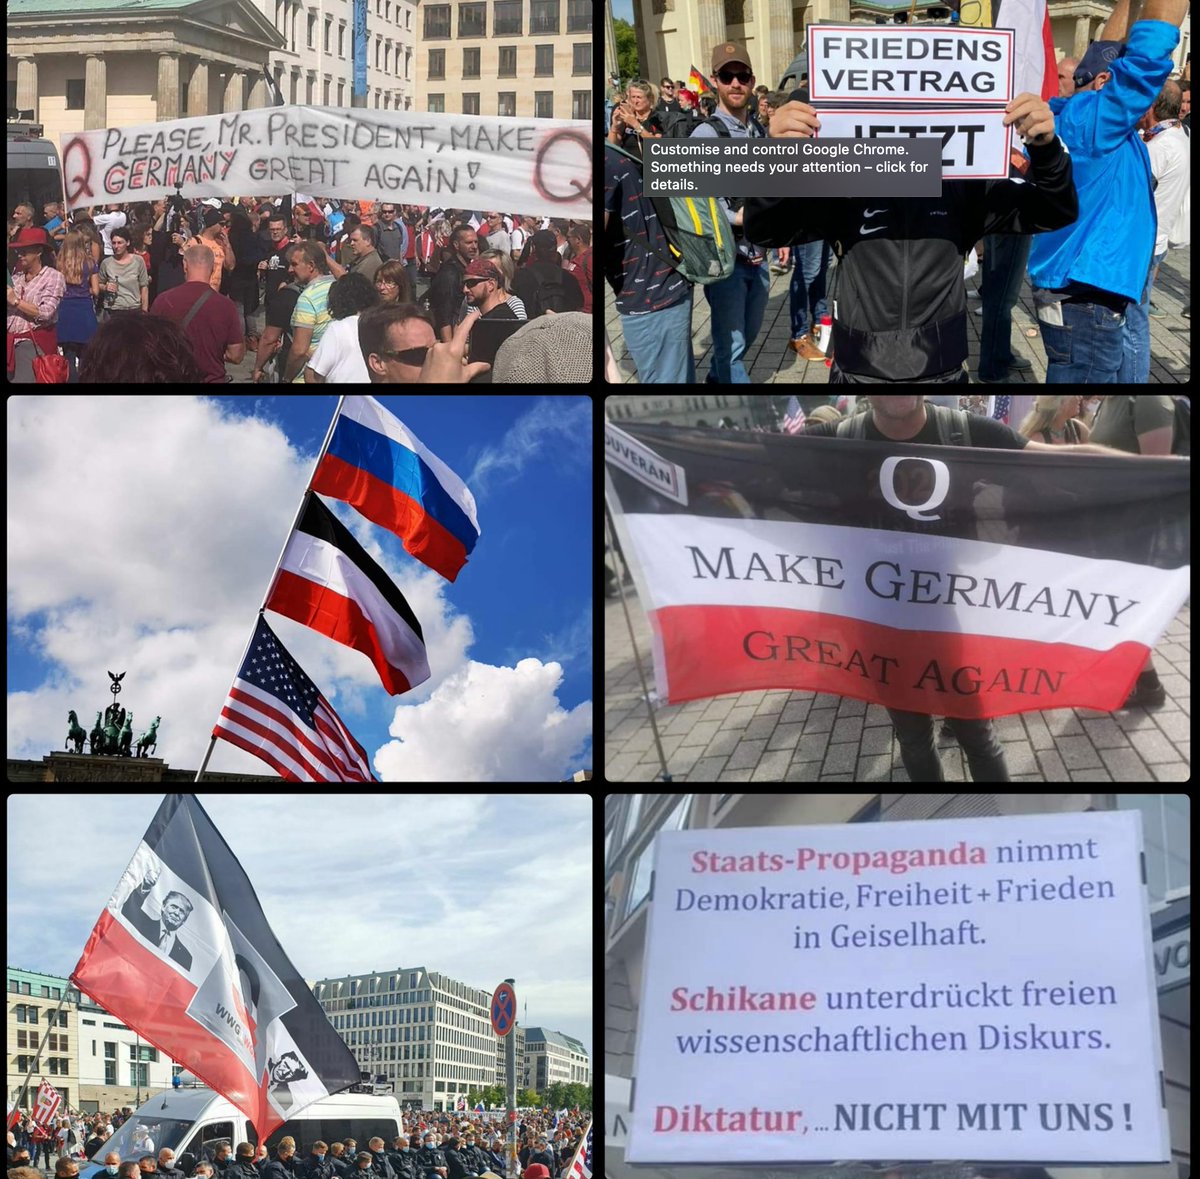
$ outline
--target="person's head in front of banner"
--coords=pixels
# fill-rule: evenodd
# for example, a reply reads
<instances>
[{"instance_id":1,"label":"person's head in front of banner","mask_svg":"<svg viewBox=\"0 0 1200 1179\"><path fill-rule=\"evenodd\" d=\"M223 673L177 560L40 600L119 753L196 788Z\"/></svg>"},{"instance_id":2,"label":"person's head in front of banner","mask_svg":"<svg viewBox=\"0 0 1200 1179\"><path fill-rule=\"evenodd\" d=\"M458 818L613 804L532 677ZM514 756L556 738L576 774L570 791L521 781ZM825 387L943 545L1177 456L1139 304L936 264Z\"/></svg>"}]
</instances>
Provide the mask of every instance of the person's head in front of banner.
<instances>
[{"instance_id":1,"label":"person's head in front of banner","mask_svg":"<svg viewBox=\"0 0 1200 1179\"><path fill-rule=\"evenodd\" d=\"M830 383L967 383L967 317L963 257L985 234L1040 234L1071 224L1078 213L1070 159L1057 135L1052 110L1037 94L1021 93L1005 106L1004 124L1013 126L1024 141L1028 159L1021 157L1024 175L992 180L943 180L941 197L747 198L744 209L746 234L766 246L789 246L819 240L829 241L838 259L828 297L833 321ZM774 110L769 129L771 138L807 138L820 131L820 115L809 103L795 99Z\"/></svg>"},{"instance_id":2,"label":"person's head in front of banner","mask_svg":"<svg viewBox=\"0 0 1200 1179\"><path fill-rule=\"evenodd\" d=\"M1066 383L1082 386L1102 383L1145 384L1150 374L1149 306L1157 228L1150 156L1137 128L1173 69L1172 53L1180 39L1179 26L1188 12L1188 0L1146 0L1138 20L1130 26L1130 0L1118 0L1108 21L1075 68L1073 96L1050 99L1060 135L1071 155L1079 204L1078 220L1033 239L1027 264L1040 334L1047 353L1046 383Z\"/></svg>"},{"instance_id":3,"label":"person's head in front of banner","mask_svg":"<svg viewBox=\"0 0 1200 1179\"><path fill-rule=\"evenodd\" d=\"M747 384L751 382L744 362L763 323L770 282L766 251L743 230L744 199L735 195L723 199L736 246L734 270L726 277L703 287L710 309L713 346L711 369L706 378L708 384ZM756 79L747 49L739 43L724 41L715 46L712 55L712 75L719 103L713 114L699 121L691 130L689 139L756 139L765 137L766 131L751 111Z\"/></svg>"}]
</instances>

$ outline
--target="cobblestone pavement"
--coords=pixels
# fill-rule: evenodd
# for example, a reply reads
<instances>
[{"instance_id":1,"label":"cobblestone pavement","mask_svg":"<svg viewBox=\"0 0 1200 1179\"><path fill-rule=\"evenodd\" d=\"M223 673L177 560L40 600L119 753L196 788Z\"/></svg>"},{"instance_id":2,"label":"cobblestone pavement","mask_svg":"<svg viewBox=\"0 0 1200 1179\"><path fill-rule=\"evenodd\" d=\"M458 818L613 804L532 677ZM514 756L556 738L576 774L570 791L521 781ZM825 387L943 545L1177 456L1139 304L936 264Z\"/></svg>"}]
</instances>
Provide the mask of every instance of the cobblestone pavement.
<instances>
[{"instance_id":1,"label":"cobblestone pavement","mask_svg":"<svg viewBox=\"0 0 1200 1179\"><path fill-rule=\"evenodd\" d=\"M657 709L656 718L669 771L674 781L734 781L909 782L886 709L863 701L807 691L770 690L720 696ZM1168 695L1164 707L1148 711L1138 708L1108 713L1076 708L1018 714L993 721L1013 782L1142 782L1185 781L1190 779L1190 602L1180 611L1155 650L1153 661ZM622 608L616 598L605 600L605 774L609 782L653 781L661 771ZM629 609L648 685L654 690L649 628L633 587L626 586ZM963 754L952 737L939 737L939 749L946 781L968 781Z\"/></svg>"},{"instance_id":2,"label":"cobblestone pavement","mask_svg":"<svg viewBox=\"0 0 1200 1179\"><path fill-rule=\"evenodd\" d=\"M1190 302L1190 247L1170 251L1161 268L1153 297L1154 304L1167 312L1166 318L1150 320L1151 354L1150 383L1186 383L1190 377L1190 321L1180 313ZM747 357L751 383L828 383L829 370L824 362L802 360L790 349L789 274L773 275L763 326ZM1030 360L1034 369L1022 374L1011 373L1011 383L1044 384L1046 368L1045 352L1037 333L1030 286L1025 280L1013 314L1012 347L1014 355ZM693 293L692 335L698 382L703 382L711 364L711 336L708 304L700 288ZM637 383L633 363L627 354L610 286L604 282L606 331L626 383ZM973 384L977 373L981 317L973 312L982 305L978 299L968 298L969 369ZM978 289L979 277L968 280L968 290Z\"/></svg>"}]
</instances>

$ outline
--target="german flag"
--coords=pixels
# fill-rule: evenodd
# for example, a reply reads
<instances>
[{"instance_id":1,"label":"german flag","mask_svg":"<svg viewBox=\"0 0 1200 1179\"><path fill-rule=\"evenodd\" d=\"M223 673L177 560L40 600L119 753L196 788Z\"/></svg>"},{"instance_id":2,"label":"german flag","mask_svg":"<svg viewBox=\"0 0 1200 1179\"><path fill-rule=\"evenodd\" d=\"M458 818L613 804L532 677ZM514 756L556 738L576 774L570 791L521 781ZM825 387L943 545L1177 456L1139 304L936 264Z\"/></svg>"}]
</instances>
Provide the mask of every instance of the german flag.
<instances>
[{"instance_id":1,"label":"german flag","mask_svg":"<svg viewBox=\"0 0 1200 1179\"><path fill-rule=\"evenodd\" d=\"M703 74L693 65L691 68L688 81L688 88L699 94L707 92L715 94L715 88L705 75Z\"/></svg>"}]
</instances>

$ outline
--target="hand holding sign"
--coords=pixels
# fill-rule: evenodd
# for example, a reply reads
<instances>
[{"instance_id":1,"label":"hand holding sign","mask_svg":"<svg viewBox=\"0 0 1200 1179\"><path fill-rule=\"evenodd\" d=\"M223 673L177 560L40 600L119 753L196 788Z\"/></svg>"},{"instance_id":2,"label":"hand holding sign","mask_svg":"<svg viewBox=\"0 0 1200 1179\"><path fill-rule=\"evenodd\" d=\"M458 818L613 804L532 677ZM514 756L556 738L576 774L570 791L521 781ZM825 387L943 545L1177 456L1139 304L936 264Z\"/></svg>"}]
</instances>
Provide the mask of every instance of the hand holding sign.
<instances>
[{"instance_id":1,"label":"hand holding sign","mask_svg":"<svg viewBox=\"0 0 1200 1179\"><path fill-rule=\"evenodd\" d=\"M771 138L812 137L820 130L820 123L814 108L806 103L795 100L786 103L774 110L770 119L769 134Z\"/></svg>"},{"instance_id":2,"label":"hand holding sign","mask_svg":"<svg viewBox=\"0 0 1200 1179\"><path fill-rule=\"evenodd\" d=\"M1035 94L1026 92L1019 95L1005 106L1004 125L1014 124L1017 132L1028 143L1043 145L1051 142L1054 136L1054 122L1053 115L1047 103Z\"/></svg>"}]
</instances>

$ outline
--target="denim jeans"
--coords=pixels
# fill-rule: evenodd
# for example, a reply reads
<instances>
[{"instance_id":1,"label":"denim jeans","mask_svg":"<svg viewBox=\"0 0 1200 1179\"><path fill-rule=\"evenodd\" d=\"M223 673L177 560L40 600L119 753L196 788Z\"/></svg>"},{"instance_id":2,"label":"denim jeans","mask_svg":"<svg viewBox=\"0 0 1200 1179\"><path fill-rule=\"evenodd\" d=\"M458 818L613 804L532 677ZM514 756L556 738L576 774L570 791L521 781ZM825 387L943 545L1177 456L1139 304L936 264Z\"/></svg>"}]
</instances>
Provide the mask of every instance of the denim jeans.
<instances>
[{"instance_id":1,"label":"denim jeans","mask_svg":"<svg viewBox=\"0 0 1200 1179\"><path fill-rule=\"evenodd\" d=\"M1016 303L1028 260L1031 234L994 234L985 236L982 287L982 317L978 374L982 380L999 381L1005 376L1013 360L1011 345L1011 312Z\"/></svg>"},{"instance_id":2,"label":"denim jeans","mask_svg":"<svg viewBox=\"0 0 1200 1179\"><path fill-rule=\"evenodd\" d=\"M678 303L666 308L641 315L621 315L620 319L626 346L636 366L639 383L690 384L696 382L691 337L692 296L690 288L687 296Z\"/></svg>"},{"instance_id":3,"label":"denim jeans","mask_svg":"<svg viewBox=\"0 0 1200 1179\"><path fill-rule=\"evenodd\" d=\"M738 254L733 272L727 279L703 287L710 306L713 349L712 367L706 383L751 383L742 361L761 328L769 291L770 277L766 261L755 266Z\"/></svg>"},{"instance_id":4,"label":"denim jeans","mask_svg":"<svg viewBox=\"0 0 1200 1179\"><path fill-rule=\"evenodd\" d=\"M1125 315L1102 304L1066 302L1046 299L1049 293L1035 287L1033 293L1042 338L1047 357L1046 383L1090 384L1117 383L1122 363Z\"/></svg>"},{"instance_id":5,"label":"denim jeans","mask_svg":"<svg viewBox=\"0 0 1200 1179\"><path fill-rule=\"evenodd\" d=\"M828 311L826 296L826 279L831 256L831 248L827 242L820 240L793 246L794 266L790 287L791 339L798 340L810 330L815 331L821 319Z\"/></svg>"}]
</instances>

